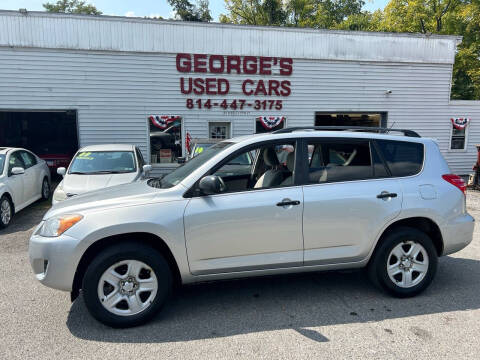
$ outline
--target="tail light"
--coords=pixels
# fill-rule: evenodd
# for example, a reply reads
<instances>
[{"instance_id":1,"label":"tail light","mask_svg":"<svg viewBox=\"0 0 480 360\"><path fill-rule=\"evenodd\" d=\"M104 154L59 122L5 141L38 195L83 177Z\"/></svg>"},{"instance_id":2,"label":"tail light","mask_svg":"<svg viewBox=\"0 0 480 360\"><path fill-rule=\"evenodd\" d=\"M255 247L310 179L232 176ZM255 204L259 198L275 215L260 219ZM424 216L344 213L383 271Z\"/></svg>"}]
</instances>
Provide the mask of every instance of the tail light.
<instances>
[{"instance_id":1,"label":"tail light","mask_svg":"<svg viewBox=\"0 0 480 360\"><path fill-rule=\"evenodd\" d=\"M441 177L446 181L453 185L459 189L466 195L466 186L465 182L460 176L453 174L446 174Z\"/></svg>"}]
</instances>

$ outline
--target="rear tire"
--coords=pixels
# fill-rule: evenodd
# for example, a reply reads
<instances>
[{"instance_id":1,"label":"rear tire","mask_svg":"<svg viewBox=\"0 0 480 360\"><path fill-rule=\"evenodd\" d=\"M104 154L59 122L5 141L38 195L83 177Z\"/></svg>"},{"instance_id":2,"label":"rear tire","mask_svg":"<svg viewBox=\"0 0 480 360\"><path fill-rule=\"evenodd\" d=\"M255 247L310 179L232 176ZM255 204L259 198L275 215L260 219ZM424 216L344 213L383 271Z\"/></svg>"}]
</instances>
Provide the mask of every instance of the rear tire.
<instances>
[{"instance_id":1,"label":"rear tire","mask_svg":"<svg viewBox=\"0 0 480 360\"><path fill-rule=\"evenodd\" d=\"M0 198L0 229L3 229L9 226L13 217L14 213L14 210L13 205L8 196L4 195Z\"/></svg>"},{"instance_id":2,"label":"rear tire","mask_svg":"<svg viewBox=\"0 0 480 360\"><path fill-rule=\"evenodd\" d=\"M116 328L125 328L139 325L147 322L162 308L171 293L172 285L172 276L170 268L162 254L150 247L136 243L121 243L100 252L88 267L84 276L82 289L85 302L88 309L92 316L104 324Z\"/></svg>"},{"instance_id":3,"label":"rear tire","mask_svg":"<svg viewBox=\"0 0 480 360\"><path fill-rule=\"evenodd\" d=\"M376 249L370 261L368 268L369 277L374 284L396 297L411 297L418 294L427 288L432 281L435 275L437 267L438 259L437 253L432 241L428 235L416 229L407 227L401 227L394 230L386 236Z\"/></svg>"},{"instance_id":4,"label":"rear tire","mask_svg":"<svg viewBox=\"0 0 480 360\"><path fill-rule=\"evenodd\" d=\"M41 192L42 200L48 200L50 196L51 190L50 184L47 177L45 177L42 182L42 187Z\"/></svg>"}]
</instances>

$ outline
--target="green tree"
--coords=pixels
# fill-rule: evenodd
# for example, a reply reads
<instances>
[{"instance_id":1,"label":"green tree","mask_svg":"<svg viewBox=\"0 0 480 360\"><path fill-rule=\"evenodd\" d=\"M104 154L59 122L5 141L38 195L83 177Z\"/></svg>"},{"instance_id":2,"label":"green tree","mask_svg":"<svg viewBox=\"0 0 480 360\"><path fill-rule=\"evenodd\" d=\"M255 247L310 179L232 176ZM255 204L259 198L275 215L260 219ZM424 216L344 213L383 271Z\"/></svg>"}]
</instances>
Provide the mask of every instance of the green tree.
<instances>
[{"instance_id":1,"label":"green tree","mask_svg":"<svg viewBox=\"0 0 480 360\"><path fill-rule=\"evenodd\" d=\"M80 0L59 0L55 3L47 3L43 4L43 6L47 12L66 13L81 14L100 15L103 13L98 10L94 5L88 4L84 1Z\"/></svg>"},{"instance_id":2,"label":"green tree","mask_svg":"<svg viewBox=\"0 0 480 360\"><path fill-rule=\"evenodd\" d=\"M209 8L209 0L198 0L196 5L191 3L189 0L168 0L168 2L173 8L177 16L182 20L186 21L209 22L213 20Z\"/></svg>"}]
</instances>

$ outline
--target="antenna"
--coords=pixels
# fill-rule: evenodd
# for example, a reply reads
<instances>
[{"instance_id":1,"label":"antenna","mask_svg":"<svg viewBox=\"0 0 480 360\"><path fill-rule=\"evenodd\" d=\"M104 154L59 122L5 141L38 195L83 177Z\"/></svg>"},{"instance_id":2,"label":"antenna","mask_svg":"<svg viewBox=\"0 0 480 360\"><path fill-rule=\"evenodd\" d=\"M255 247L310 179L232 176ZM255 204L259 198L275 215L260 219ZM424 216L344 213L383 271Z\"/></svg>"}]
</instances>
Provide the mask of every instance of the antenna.
<instances>
[{"instance_id":1,"label":"antenna","mask_svg":"<svg viewBox=\"0 0 480 360\"><path fill-rule=\"evenodd\" d=\"M386 133L388 134L392 129L395 124L395 120L390 127L390 128L387 129Z\"/></svg>"}]
</instances>

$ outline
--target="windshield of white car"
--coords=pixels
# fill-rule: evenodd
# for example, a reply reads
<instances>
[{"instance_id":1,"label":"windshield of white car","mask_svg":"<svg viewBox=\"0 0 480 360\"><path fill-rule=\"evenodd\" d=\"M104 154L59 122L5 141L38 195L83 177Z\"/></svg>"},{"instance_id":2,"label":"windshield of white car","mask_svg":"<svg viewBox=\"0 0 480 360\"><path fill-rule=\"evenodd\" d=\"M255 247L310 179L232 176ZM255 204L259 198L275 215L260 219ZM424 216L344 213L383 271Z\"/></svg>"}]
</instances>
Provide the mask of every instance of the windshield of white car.
<instances>
[{"instance_id":1,"label":"windshield of white car","mask_svg":"<svg viewBox=\"0 0 480 360\"><path fill-rule=\"evenodd\" d=\"M70 174L93 175L131 173L136 171L135 157L132 151L84 151L79 153L78 153L72 161L68 173Z\"/></svg>"},{"instance_id":2,"label":"windshield of white car","mask_svg":"<svg viewBox=\"0 0 480 360\"><path fill-rule=\"evenodd\" d=\"M5 160L5 155L1 154L0 157L0 176L3 172L3 171Z\"/></svg>"},{"instance_id":3,"label":"windshield of white car","mask_svg":"<svg viewBox=\"0 0 480 360\"><path fill-rule=\"evenodd\" d=\"M150 186L158 188L168 188L172 187L176 185L182 181L189 175L194 171L216 155L224 150L234 143L228 142L220 142L206 149L201 153L185 163L173 171L162 178L151 179L148 183Z\"/></svg>"}]
</instances>

